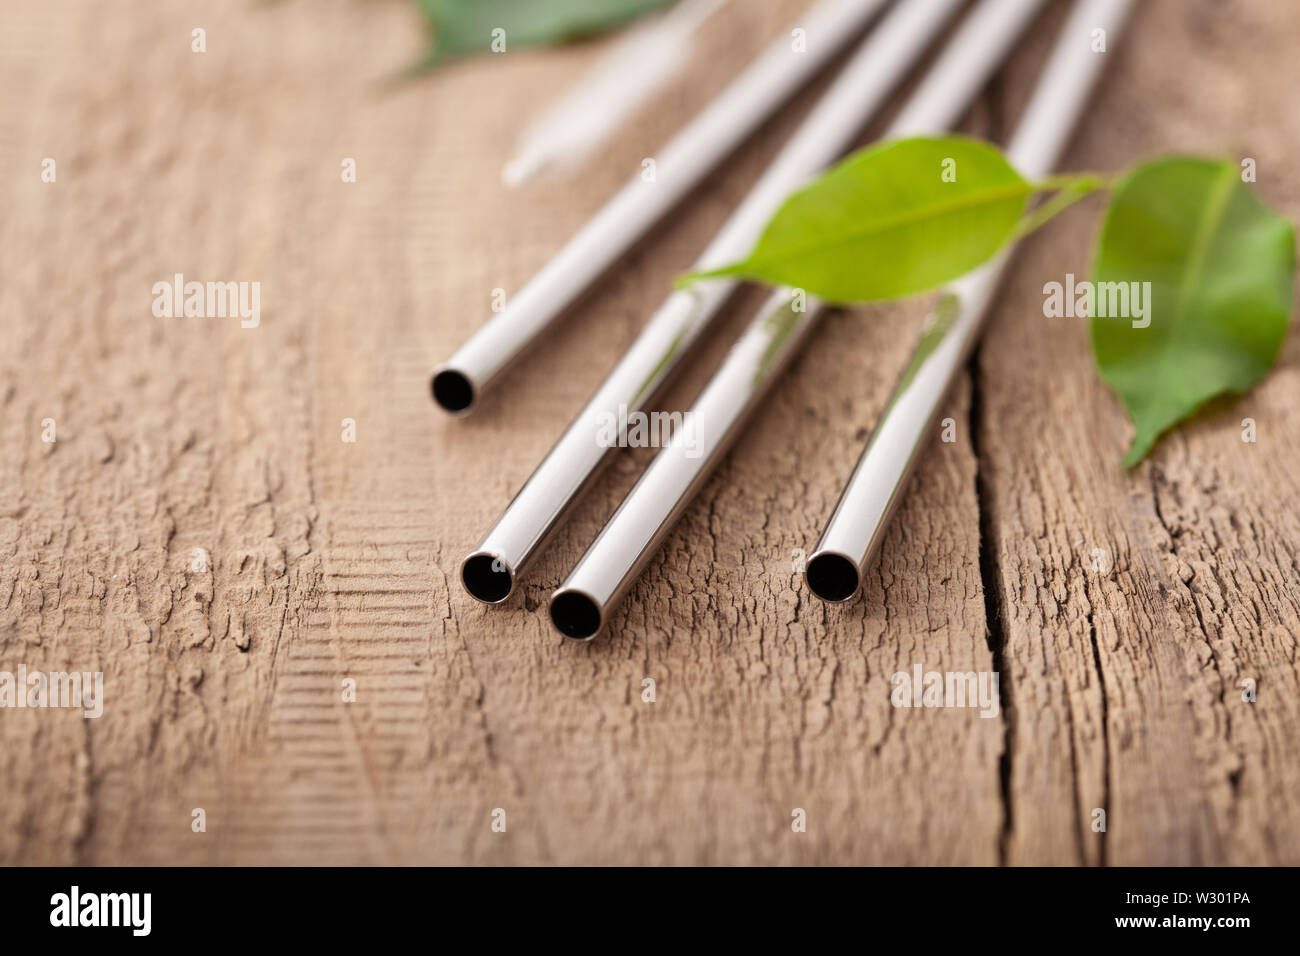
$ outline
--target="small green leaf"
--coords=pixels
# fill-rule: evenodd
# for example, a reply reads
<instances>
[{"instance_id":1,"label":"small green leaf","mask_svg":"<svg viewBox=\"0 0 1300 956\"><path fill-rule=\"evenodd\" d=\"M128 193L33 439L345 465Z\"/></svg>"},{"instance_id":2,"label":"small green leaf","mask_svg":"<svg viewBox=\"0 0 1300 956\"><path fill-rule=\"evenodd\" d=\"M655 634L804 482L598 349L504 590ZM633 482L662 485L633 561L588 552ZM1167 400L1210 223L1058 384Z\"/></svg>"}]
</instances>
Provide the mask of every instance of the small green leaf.
<instances>
[{"instance_id":1,"label":"small green leaf","mask_svg":"<svg viewBox=\"0 0 1300 956\"><path fill-rule=\"evenodd\" d=\"M625 21L669 4L674 0L418 0L419 5L434 27L434 46L425 66L466 54L489 49L493 41L493 31L499 28L505 31L506 49L517 46L557 43L589 36L612 28Z\"/></svg>"},{"instance_id":2,"label":"small green leaf","mask_svg":"<svg viewBox=\"0 0 1300 956\"><path fill-rule=\"evenodd\" d=\"M751 254L744 262L686 277L739 276L798 287L833 302L887 300L926 291L966 273L993 256L1015 231L1033 189L993 146L964 137L904 139L869 148L853 155L789 198L772 218Z\"/></svg>"},{"instance_id":3,"label":"small green leaf","mask_svg":"<svg viewBox=\"0 0 1300 956\"><path fill-rule=\"evenodd\" d=\"M1116 187L1103 227L1094 269L1093 348L1101 376L1124 402L1136 429L1124 466L1137 465L1163 432L1219 393L1245 391L1264 376L1276 359L1289 320L1296 259L1294 226L1268 210L1242 181L1236 164L1194 158L1169 158L1140 165ZM1145 318L1100 316L1105 283L1148 283L1150 294L1144 297Z\"/></svg>"}]
</instances>

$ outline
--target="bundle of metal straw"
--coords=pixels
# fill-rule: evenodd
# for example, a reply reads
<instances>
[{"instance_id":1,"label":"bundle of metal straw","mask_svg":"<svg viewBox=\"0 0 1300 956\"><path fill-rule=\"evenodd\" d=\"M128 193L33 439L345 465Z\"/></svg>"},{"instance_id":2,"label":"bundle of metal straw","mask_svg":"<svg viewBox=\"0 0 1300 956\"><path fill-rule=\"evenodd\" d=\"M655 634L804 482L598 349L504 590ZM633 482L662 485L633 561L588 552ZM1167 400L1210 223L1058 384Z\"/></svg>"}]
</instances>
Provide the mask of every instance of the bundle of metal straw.
<instances>
[{"instance_id":1,"label":"bundle of metal straw","mask_svg":"<svg viewBox=\"0 0 1300 956\"><path fill-rule=\"evenodd\" d=\"M764 303L687 415L710 426L688 445L681 430L658 454L549 602L551 619L558 632L579 641L595 637L733 440L825 311L818 300L783 288ZM772 47L668 146L677 173L672 188L663 192L624 189L492 320L434 374L433 394L451 412L467 411L483 388L697 181L816 70L814 61L792 66L786 43ZM732 281L713 279L671 295L461 568L461 580L468 594L490 605L508 599L524 570L612 452L595 439L603 422L650 403L734 291ZM942 319L933 317L926 349L917 352L870 440L808 565L807 581L816 596L835 602L858 594L862 573L899 501L938 404L974 343L1008 254L950 286ZM695 264L701 270L743 258L781 202L842 153L961 5L961 0L900 0L871 30L817 105ZM952 128L1036 15L1044 0L981 0L962 20L888 130L888 137L936 133ZM1101 67L1087 44L1093 28L1119 29L1131 0L1077 0L1008 148L1010 162L1035 177L1051 171ZM885 0L827 0L804 20L820 33L819 54L826 59L872 19Z\"/></svg>"}]
</instances>

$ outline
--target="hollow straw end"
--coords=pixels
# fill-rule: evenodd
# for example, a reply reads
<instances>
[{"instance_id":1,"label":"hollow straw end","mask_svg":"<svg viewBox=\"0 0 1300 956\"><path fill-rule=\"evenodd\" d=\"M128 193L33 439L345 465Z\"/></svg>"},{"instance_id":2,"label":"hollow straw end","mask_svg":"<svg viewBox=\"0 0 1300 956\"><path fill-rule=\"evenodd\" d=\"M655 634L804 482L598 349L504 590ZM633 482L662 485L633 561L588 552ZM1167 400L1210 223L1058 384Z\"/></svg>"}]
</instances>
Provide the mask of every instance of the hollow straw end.
<instances>
[{"instance_id":1,"label":"hollow straw end","mask_svg":"<svg viewBox=\"0 0 1300 956\"><path fill-rule=\"evenodd\" d=\"M583 642L593 639L601 630L604 624L603 615L599 603L588 594L580 590L563 588L553 593L549 606L549 613L553 625L561 634L570 639Z\"/></svg>"},{"instance_id":2,"label":"hollow straw end","mask_svg":"<svg viewBox=\"0 0 1300 956\"><path fill-rule=\"evenodd\" d=\"M460 574L462 585L469 595L482 603L492 605L503 603L513 593L515 585L515 572L499 555L479 550L467 556L461 563Z\"/></svg>"},{"instance_id":3,"label":"hollow straw end","mask_svg":"<svg viewBox=\"0 0 1300 956\"><path fill-rule=\"evenodd\" d=\"M476 398L476 391L470 378L460 370L445 366L439 366L432 374L430 382L431 394L436 404L453 415L462 416L468 414L473 408Z\"/></svg>"},{"instance_id":4,"label":"hollow straw end","mask_svg":"<svg viewBox=\"0 0 1300 956\"><path fill-rule=\"evenodd\" d=\"M846 555L832 551L817 551L809 559L805 572L805 578L810 588L818 598L831 603L849 602L859 594L861 583L861 573L856 563Z\"/></svg>"}]
</instances>

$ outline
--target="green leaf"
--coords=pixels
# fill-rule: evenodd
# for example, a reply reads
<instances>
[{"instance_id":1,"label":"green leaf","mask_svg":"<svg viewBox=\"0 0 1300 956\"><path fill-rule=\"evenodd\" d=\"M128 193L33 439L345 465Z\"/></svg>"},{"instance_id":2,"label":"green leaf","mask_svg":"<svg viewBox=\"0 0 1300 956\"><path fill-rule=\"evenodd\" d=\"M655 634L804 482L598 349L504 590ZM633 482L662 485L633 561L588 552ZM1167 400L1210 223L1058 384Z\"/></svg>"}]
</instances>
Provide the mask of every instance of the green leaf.
<instances>
[{"instance_id":1,"label":"green leaf","mask_svg":"<svg viewBox=\"0 0 1300 956\"><path fill-rule=\"evenodd\" d=\"M1219 393L1244 391L1264 376L1276 359L1287 326L1291 306L1296 256L1293 225L1269 211L1241 180L1235 164L1194 158L1169 158L1140 165L1118 185L1105 218L1094 268L1098 304L1091 320L1092 345L1101 376L1123 401L1135 425L1135 436L1123 465L1133 466L1145 456L1161 433ZM1101 317L1101 283L1151 283L1144 303L1150 325L1135 328L1147 319Z\"/></svg>"},{"instance_id":2,"label":"green leaf","mask_svg":"<svg viewBox=\"0 0 1300 956\"><path fill-rule=\"evenodd\" d=\"M495 28L504 28L507 47L557 43L589 36L612 28L628 20L669 4L674 0L418 0L419 5L434 27L434 47L425 65L490 48Z\"/></svg>"},{"instance_id":3,"label":"green leaf","mask_svg":"<svg viewBox=\"0 0 1300 956\"><path fill-rule=\"evenodd\" d=\"M963 137L900 139L857 152L790 197L772 218L750 256L740 263L687 276L688 280L714 276L739 276L802 288L832 302L858 302L898 298L932 289L973 269L994 255L1014 232L1033 189L992 145Z\"/></svg>"}]
</instances>

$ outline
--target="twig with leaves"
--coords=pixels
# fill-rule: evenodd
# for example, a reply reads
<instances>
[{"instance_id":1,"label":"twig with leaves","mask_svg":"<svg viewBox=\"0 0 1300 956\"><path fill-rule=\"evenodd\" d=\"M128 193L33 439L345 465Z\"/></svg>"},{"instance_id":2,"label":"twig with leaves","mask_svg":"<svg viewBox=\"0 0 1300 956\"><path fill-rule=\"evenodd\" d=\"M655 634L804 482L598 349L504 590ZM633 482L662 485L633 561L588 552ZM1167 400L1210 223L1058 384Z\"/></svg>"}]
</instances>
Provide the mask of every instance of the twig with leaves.
<instances>
[{"instance_id":1,"label":"twig with leaves","mask_svg":"<svg viewBox=\"0 0 1300 956\"><path fill-rule=\"evenodd\" d=\"M1264 376L1276 360L1290 317L1296 259L1294 225L1267 208L1255 195L1236 162L1192 157L1163 158L1143 163L1117 177L1094 173L1059 175L1036 183L1026 180L994 146L971 138L956 137L896 139L855 153L790 198L772 218L750 255L741 262L683 277L682 284L719 276L743 277L796 287L835 303L868 303L930 291L990 260L1006 244L1038 228L1083 197L1102 189L1111 193L1098 244L1091 283L1081 285L1078 314L1090 316L1093 351L1101 377L1120 396L1134 423L1135 435L1123 465L1138 464L1162 433L1217 395L1247 390ZM1142 321L1133 323L1127 291L1136 282L1146 295ZM1050 198L1031 211L1033 199L1046 195Z\"/></svg>"}]
</instances>

